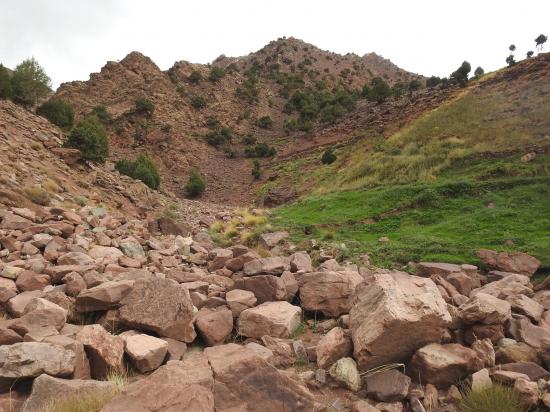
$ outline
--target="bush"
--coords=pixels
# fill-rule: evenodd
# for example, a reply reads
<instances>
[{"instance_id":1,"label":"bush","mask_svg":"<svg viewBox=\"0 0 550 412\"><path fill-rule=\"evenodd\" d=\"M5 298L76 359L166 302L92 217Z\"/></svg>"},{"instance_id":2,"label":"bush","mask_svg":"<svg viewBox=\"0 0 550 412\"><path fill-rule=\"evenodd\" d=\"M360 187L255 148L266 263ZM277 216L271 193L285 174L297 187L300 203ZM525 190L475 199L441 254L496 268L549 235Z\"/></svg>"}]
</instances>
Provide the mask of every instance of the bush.
<instances>
[{"instance_id":1,"label":"bush","mask_svg":"<svg viewBox=\"0 0 550 412\"><path fill-rule=\"evenodd\" d=\"M190 102L192 107L196 109L201 109L206 107L207 106L207 102L205 98L201 96L196 95L191 97L191 101Z\"/></svg>"},{"instance_id":2,"label":"bush","mask_svg":"<svg viewBox=\"0 0 550 412\"><path fill-rule=\"evenodd\" d=\"M188 81L192 84L199 84L202 79L202 75L199 71L195 70L194 69L188 77Z\"/></svg>"},{"instance_id":3,"label":"bush","mask_svg":"<svg viewBox=\"0 0 550 412\"><path fill-rule=\"evenodd\" d=\"M33 57L24 61L16 67L11 79L12 84L13 100L17 103L27 107L37 104L38 100L47 96L51 91L50 87L51 81L43 69Z\"/></svg>"},{"instance_id":4,"label":"bush","mask_svg":"<svg viewBox=\"0 0 550 412\"><path fill-rule=\"evenodd\" d=\"M12 91L12 83L10 74L6 68L0 63L0 99L11 99L13 94Z\"/></svg>"},{"instance_id":5,"label":"bush","mask_svg":"<svg viewBox=\"0 0 550 412\"><path fill-rule=\"evenodd\" d=\"M271 157L275 155L276 154L276 150L275 148L270 146L265 143L262 143L258 144L253 147L249 147L245 148L245 154L249 157Z\"/></svg>"},{"instance_id":6,"label":"bush","mask_svg":"<svg viewBox=\"0 0 550 412\"><path fill-rule=\"evenodd\" d=\"M106 124L112 121L112 116L108 112L106 106L102 105L97 105L99 106L96 106L92 109L91 114L95 114L99 119L102 123Z\"/></svg>"},{"instance_id":7,"label":"bush","mask_svg":"<svg viewBox=\"0 0 550 412\"><path fill-rule=\"evenodd\" d=\"M273 123L272 119L268 115L260 117L257 121L257 125L262 128L265 129L269 129L272 127Z\"/></svg>"},{"instance_id":8,"label":"bush","mask_svg":"<svg viewBox=\"0 0 550 412\"><path fill-rule=\"evenodd\" d=\"M210 132L205 136L206 142L210 145L217 147L221 145L226 144L230 142L232 138L231 131L228 127L222 127L222 128L214 130Z\"/></svg>"},{"instance_id":9,"label":"bush","mask_svg":"<svg viewBox=\"0 0 550 412\"><path fill-rule=\"evenodd\" d=\"M160 186L160 176L155 162L146 154L141 154L136 161L132 161L124 159L116 163L115 167L120 173L131 177L135 179L140 180L152 189L158 189Z\"/></svg>"},{"instance_id":10,"label":"bush","mask_svg":"<svg viewBox=\"0 0 550 412\"><path fill-rule=\"evenodd\" d=\"M465 61L464 61L458 69L451 74L451 80L452 80L456 81L459 85L463 87L467 84L468 80L468 76L471 70L471 66L469 62Z\"/></svg>"},{"instance_id":11,"label":"bush","mask_svg":"<svg viewBox=\"0 0 550 412\"><path fill-rule=\"evenodd\" d=\"M464 393L462 398L458 405L459 412L488 412L492 411L507 412L524 412L528 409L522 406L518 393L513 388L502 386L497 384L493 384L484 388L476 390L470 390Z\"/></svg>"},{"instance_id":12,"label":"bush","mask_svg":"<svg viewBox=\"0 0 550 412\"><path fill-rule=\"evenodd\" d=\"M391 88L381 77L376 77L371 80L370 87L366 86L363 89L362 94L367 100L379 103L381 103L387 99L391 94Z\"/></svg>"},{"instance_id":13,"label":"bush","mask_svg":"<svg viewBox=\"0 0 550 412\"><path fill-rule=\"evenodd\" d=\"M152 116L153 113L155 109L154 103L152 101L145 97L140 97L142 98L137 99L135 103L136 109L137 111L145 114L148 116Z\"/></svg>"},{"instance_id":14,"label":"bush","mask_svg":"<svg viewBox=\"0 0 550 412\"><path fill-rule=\"evenodd\" d=\"M217 82L222 79L225 75L225 71L222 68L215 66L213 67L212 67L209 74L208 79L213 82Z\"/></svg>"},{"instance_id":15,"label":"bush","mask_svg":"<svg viewBox=\"0 0 550 412\"><path fill-rule=\"evenodd\" d=\"M186 191L189 196L197 196L201 194L205 191L206 187L206 183L204 179L201 175L198 169L192 168L190 174L189 179L186 185Z\"/></svg>"},{"instance_id":16,"label":"bush","mask_svg":"<svg viewBox=\"0 0 550 412\"><path fill-rule=\"evenodd\" d=\"M53 100L50 100L46 102L39 106L37 110L37 114L45 117L52 123L62 128L69 128L73 126L74 118L74 112L73 108L71 104L62 100L57 99Z\"/></svg>"},{"instance_id":17,"label":"bush","mask_svg":"<svg viewBox=\"0 0 550 412\"><path fill-rule=\"evenodd\" d=\"M484 74L484 69L480 66L478 66L474 72L474 74L477 78L478 77Z\"/></svg>"},{"instance_id":18,"label":"bush","mask_svg":"<svg viewBox=\"0 0 550 412\"><path fill-rule=\"evenodd\" d=\"M236 96L241 99L251 104L258 100L259 91L256 86L257 82L255 75L249 74L243 84L236 89Z\"/></svg>"},{"instance_id":19,"label":"bush","mask_svg":"<svg viewBox=\"0 0 550 412\"><path fill-rule=\"evenodd\" d=\"M261 168L260 163L258 160L254 160L252 169L251 173L255 180L259 179L261 176Z\"/></svg>"},{"instance_id":20,"label":"bush","mask_svg":"<svg viewBox=\"0 0 550 412\"><path fill-rule=\"evenodd\" d=\"M50 201L50 196L48 192L44 189L38 185L27 187L23 190L27 195L31 201L39 205L45 206L49 205Z\"/></svg>"},{"instance_id":21,"label":"bush","mask_svg":"<svg viewBox=\"0 0 550 412\"><path fill-rule=\"evenodd\" d=\"M211 129L216 129L221 127L221 124L219 120L214 116L209 116L206 121L206 126Z\"/></svg>"},{"instance_id":22,"label":"bush","mask_svg":"<svg viewBox=\"0 0 550 412\"><path fill-rule=\"evenodd\" d=\"M432 76L426 80L426 87L427 87L431 88L436 86L442 82L441 78L436 76Z\"/></svg>"},{"instance_id":23,"label":"bush","mask_svg":"<svg viewBox=\"0 0 550 412\"><path fill-rule=\"evenodd\" d=\"M251 134L247 134L243 139L243 144L250 146L255 144L257 140L256 137Z\"/></svg>"},{"instance_id":24,"label":"bush","mask_svg":"<svg viewBox=\"0 0 550 412\"><path fill-rule=\"evenodd\" d=\"M109 153L107 135L102 125L97 116L93 115L89 115L75 126L71 131L65 145L68 147L79 149L83 159L94 161L104 162Z\"/></svg>"},{"instance_id":25,"label":"bush","mask_svg":"<svg viewBox=\"0 0 550 412\"><path fill-rule=\"evenodd\" d=\"M328 148L323 154L321 160L322 163L328 165L333 163L337 158L332 149L330 148Z\"/></svg>"}]
</instances>

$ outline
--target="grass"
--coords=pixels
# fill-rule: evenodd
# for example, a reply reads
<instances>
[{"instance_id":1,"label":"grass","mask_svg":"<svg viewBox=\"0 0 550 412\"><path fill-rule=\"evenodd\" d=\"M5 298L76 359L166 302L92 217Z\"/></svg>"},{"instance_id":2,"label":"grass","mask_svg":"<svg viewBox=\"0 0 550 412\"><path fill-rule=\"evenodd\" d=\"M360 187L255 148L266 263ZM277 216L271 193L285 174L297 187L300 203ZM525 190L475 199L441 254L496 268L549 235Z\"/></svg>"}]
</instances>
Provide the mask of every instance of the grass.
<instances>
[{"instance_id":1,"label":"grass","mask_svg":"<svg viewBox=\"0 0 550 412\"><path fill-rule=\"evenodd\" d=\"M261 214L255 214L247 209L237 209L234 214L235 217L228 222L217 220L211 224L209 231L212 238L219 246L225 247L236 241L249 246L255 246L261 234L273 229L267 222L267 218Z\"/></svg>"},{"instance_id":2,"label":"grass","mask_svg":"<svg viewBox=\"0 0 550 412\"><path fill-rule=\"evenodd\" d=\"M465 392L462 399L458 405L459 412L492 412L496 411L503 412L525 412L528 410L521 405L520 399L518 393L509 387L494 384L479 390L470 390Z\"/></svg>"}]
</instances>

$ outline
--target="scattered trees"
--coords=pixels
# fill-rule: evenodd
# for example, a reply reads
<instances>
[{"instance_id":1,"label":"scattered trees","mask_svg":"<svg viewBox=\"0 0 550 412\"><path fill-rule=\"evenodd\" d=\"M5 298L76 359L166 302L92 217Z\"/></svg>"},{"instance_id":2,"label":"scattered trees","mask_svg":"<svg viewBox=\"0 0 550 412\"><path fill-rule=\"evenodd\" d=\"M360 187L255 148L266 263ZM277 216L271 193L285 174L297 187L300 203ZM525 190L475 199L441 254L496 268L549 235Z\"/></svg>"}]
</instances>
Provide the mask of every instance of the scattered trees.
<instances>
[{"instance_id":1,"label":"scattered trees","mask_svg":"<svg viewBox=\"0 0 550 412\"><path fill-rule=\"evenodd\" d=\"M517 63L516 62L513 54L510 54L506 59L506 64L507 62L508 66L512 66Z\"/></svg>"},{"instance_id":2,"label":"scattered trees","mask_svg":"<svg viewBox=\"0 0 550 412\"><path fill-rule=\"evenodd\" d=\"M534 54L534 52L530 50L530 52L529 50L526 54L526 58L531 58Z\"/></svg>"},{"instance_id":3,"label":"scattered trees","mask_svg":"<svg viewBox=\"0 0 550 412\"><path fill-rule=\"evenodd\" d=\"M328 165L333 163L337 158L335 154L333 153L333 149L331 148L327 148L329 149L326 149L321 158L321 162L324 164Z\"/></svg>"},{"instance_id":4,"label":"scattered trees","mask_svg":"<svg viewBox=\"0 0 550 412\"><path fill-rule=\"evenodd\" d=\"M227 127L220 127L222 128L217 128L209 132L205 137L206 142L210 145L217 147L228 143L232 140L232 135L231 130Z\"/></svg>"},{"instance_id":5,"label":"scattered trees","mask_svg":"<svg viewBox=\"0 0 550 412\"><path fill-rule=\"evenodd\" d=\"M548 37L546 35L542 34L540 34L535 40L537 50L542 51L543 47L543 44L547 41Z\"/></svg>"},{"instance_id":6,"label":"scattered trees","mask_svg":"<svg viewBox=\"0 0 550 412\"><path fill-rule=\"evenodd\" d=\"M140 180L152 189L158 189L160 186L160 176L156 165L153 159L146 154L141 154L136 161L124 159L116 163L115 167L120 173L131 177L135 179Z\"/></svg>"},{"instance_id":7,"label":"scattered trees","mask_svg":"<svg viewBox=\"0 0 550 412\"><path fill-rule=\"evenodd\" d=\"M259 143L254 146L250 146L245 148L245 154L249 157L270 157L274 156L277 152L275 148L270 146L265 143Z\"/></svg>"},{"instance_id":8,"label":"scattered trees","mask_svg":"<svg viewBox=\"0 0 550 412\"><path fill-rule=\"evenodd\" d=\"M459 68L455 71L450 76L452 80L457 82L461 87L463 87L467 84L468 80L468 76L471 70L471 66L469 62L465 61L464 61Z\"/></svg>"},{"instance_id":9,"label":"scattered trees","mask_svg":"<svg viewBox=\"0 0 550 412\"><path fill-rule=\"evenodd\" d=\"M430 87L428 88L434 87L438 85L442 82L441 78L436 76L432 76L426 80L426 87Z\"/></svg>"},{"instance_id":10,"label":"scattered trees","mask_svg":"<svg viewBox=\"0 0 550 412\"><path fill-rule=\"evenodd\" d=\"M516 46L513 44L512 43L509 47L510 52L512 53L516 50Z\"/></svg>"},{"instance_id":11,"label":"scattered trees","mask_svg":"<svg viewBox=\"0 0 550 412\"><path fill-rule=\"evenodd\" d=\"M107 135L103 126L96 115L89 115L77 124L71 131L68 138L65 143L65 146L75 148L80 150L82 158L88 160L102 162L108 157L109 152Z\"/></svg>"},{"instance_id":12,"label":"scattered trees","mask_svg":"<svg viewBox=\"0 0 550 412\"><path fill-rule=\"evenodd\" d=\"M31 107L37 104L38 100L47 96L51 91L51 81L44 70L34 58L30 58L25 60L16 67L11 78L12 88L12 97L15 102L26 107Z\"/></svg>"},{"instance_id":13,"label":"scattered trees","mask_svg":"<svg viewBox=\"0 0 550 412\"><path fill-rule=\"evenodd\" d=\"M112 121L112 117L108 111L107 110L106 106L102 105L97 105L99 106L95 106L90 113L96 115L103 124L104 124L108 123Z\"/></svg>"},{"instance_id":14,"label":"scattered trees","mask_svg":"<svg viewBox=\"0 0 550 412\"><path fill-rule=\"evenodd\" d=\"M73 108L71 104L65 101L58 99L54 99L45 102L37 108L37 114L45 117L52 123L62 128L68 129L73 126L74 118L74 112Z\"/></svg>"},{"instance_id":15,"label":"scattered trees","mask_svg":"<svg viewBox=\"0 0 550 412\"><path fill-rule=\"evenodd\" d=\"M189 179L187 183L185 188L188 195L193 197L200 195L205 191L206 187L206 182L197 168L192 168L190 172Z\"/></svg>"}]
</instances>

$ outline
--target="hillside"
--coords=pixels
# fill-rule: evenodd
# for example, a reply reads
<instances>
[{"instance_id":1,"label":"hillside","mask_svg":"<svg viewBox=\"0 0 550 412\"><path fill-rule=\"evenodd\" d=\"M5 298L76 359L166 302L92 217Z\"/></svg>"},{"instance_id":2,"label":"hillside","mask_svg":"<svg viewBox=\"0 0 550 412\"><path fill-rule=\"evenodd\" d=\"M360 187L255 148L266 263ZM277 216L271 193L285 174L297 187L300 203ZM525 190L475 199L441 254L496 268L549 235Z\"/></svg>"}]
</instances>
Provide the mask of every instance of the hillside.
<instances>
[{"instance_id":1,"label":"hillside","mask_svg":"<svg viewBox=\"0 0 550 412\"><path fill-rule=\"evenodd\" d=\"M350 144L343 144L336 149L337 161L329 166L322 165L319 160L322 152L314 151L298 160L291 159L274 167L284 185L291 181L297 193L314 192L314 197L304 196L301 200L278 211L276 221L281 227L292 227L296 240L310 238L304 232L313 232L312 237L329 239L329 243L345 243L350 254L369 253L374 263L385 265L401 265L421 260L469 261L476 264L475 249L482 247L509 250L515 249L534 254L548 267L550 208L550 170L549 166L550 134L550 54L547 53L475 80L440 106L424 114L398 130L384 134L366 130L357 132L362 138Z\"/></svg>"},{"instance_id":2,"label":"hillside","mask_svg":"<svg viewBox=\"0 0 550 412\"><path fill-rule=\"evenodd\" d=\"M243 137L250 134L259 142L266 142L285 154L298 151L315 136L347 116L349 111L337 103L330 107L339 111L329 123L316 119L300 121L294 126L298 128L311 127L309 132L288 128L288 121L299 119L297 110L288 113L288 104L296 92L323 93L326 99L335 99L334 90L342 90L348 109L353 112L354 93L375 77L384 77L390 84L424 78L398 68L389 61L372 53L361 57L350 54L344 56L324 51L297 39L290 38L274 41L255 53L236 58L221 56L210 65L191 64L182 60L163 73L148 57L136 52L131 53L119 62L108 62L99 73L92 74L89 81L64 83L53 96L73 103L78 118L88 114L95 106L104 105L113 118L108 126L113 160L136 156L145 151L149 152L160 166L164 186L181 197L185 196L184 189L190 167L197 167L205 174L209 185L202 199L219 203L250 204L257 199L253 189L259 184L250 175L252 160L244 156ZM225 126L232 130L231 142L216 149L206 144L204 136ZM135 101L143 96L149 99L155 104L154 115L147 117L135 111ZM269 116L272 123L263 128L258 126L258 119ZM195 100L202 99L203 108L192 107ZM287 145L286 135L294 139L292 145ZM218 73L219 77L209 79L212 73ZM358 101L357 106L362 107L364 102ZM221 74L214 69L222 69Z\"/></svg>"}]
</instances>

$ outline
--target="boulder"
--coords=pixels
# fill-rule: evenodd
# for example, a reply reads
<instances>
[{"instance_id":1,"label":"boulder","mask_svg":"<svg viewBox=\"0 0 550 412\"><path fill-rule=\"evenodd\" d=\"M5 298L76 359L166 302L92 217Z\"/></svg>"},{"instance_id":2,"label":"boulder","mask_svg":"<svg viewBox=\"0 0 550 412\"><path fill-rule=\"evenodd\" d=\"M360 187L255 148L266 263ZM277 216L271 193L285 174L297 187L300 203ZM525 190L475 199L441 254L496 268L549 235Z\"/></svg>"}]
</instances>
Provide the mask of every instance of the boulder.
<instances>
[{"instance_id":1,"label":"boulder","mask_svg":"<svg viewBox=\"0 0 550 412\"><path fill-rule=\"evenodd\" d=\"M192 342L196 336L193 324L194 311L192 302L188 291L176 282L168 279L153 278L137 280L131 292L122 299L119 311L121 322L131 327L156 333L162 337L167 337L186 342Z\"/></svg>"},{"instance_id":2,"label":"boulder","mask_svg":"<svg viewBox=\"0 0 550 412\"><path fill-rule=\"evenodd\" d=\"M178 361L182 359L187 350L187 345L183 342L181 342L171 338L162 338L168 345L166 361L168 362L172 360Z\"/></svg>"},{"instance_id":3,"label":"boulder","mask_svg":"<svg viewBox=\"0 0 550 412\"><path fill-rule=\"evenodd\" d=\"M221 306L213 309L202 308L195 316L195 327L207 345L212 346L223 344L230 335L233 329L233 313L225 306Z\"/></svg>"},{"instance_id":4,"label":"boulder","mask_svg":"<svg viewBox=\"0 0 550 412\"><path fill-rule=\"evenodd\" d=\"M76 334L75 339L83 344L87 355L90 361L91 373L92 377L100 379L105 377L111 371L122 373L125 371L123 362L124 348L124 342L121 337L112 335L99 325L95 324L85 326Z\"/></svg>"},{"instance_id":5,"label":"boulder","mask_svg":"<svg viewBox=\"0 0 550 412\"><path fill-rule=\"evenodd\" d=\"M478 357L475 351L471 349L458 344L429 344L416 352L411 360L409 370L410 376L422 382L432 383L437 386L448 386L483 368L483 363Z\"/></svg>"},{"instance_id":6,"label":"boulder","mask_svg":"<svg viewBox=\"0 0 550 412\"><path fill-rule=\"evenodd\" d=\"M332 365L329 371L330 376L335 380L339 382L345 386L349 389L355 392L359 391L361 387L361 378L356 363L353 359L349 357L345 357L340 359Z\"/></svg>"},{"instance_id":7,"label":"boulder","mask_svg":"<svg viewBox=\"0 0 550 412\"><path fill-rule=\"evenodd\" d=\"M469 326L463 330L463 340L467 345L471 345L477 340L487 339L486 338L490 339L493 344L497 344L504 336L504 328L503 324L488 325L482 324L474 324Z\"/></svg>"},{"instance_id":8,"label":"boulder","mask_svg":"<svg viewBox=\"0 0 550 412\"><path fill-rule=\"evenodd\" d=\"M218 248L210 251L209 254L210 264L209 262L208 268L210 271L214 271L220 269L224 267L227 261L233 258L233 252L228 249Z\"/></svg>"},{"instance_id":9,"label":"boulder","mask_svg":"<svg viewBox=\"0 0 550 412\"><path fill-rule=\"evenodd\" d=\"M410 378L396 369L380 372L368 376L366 381L367 385L367 396L372 397L379 401L388 402L402 401L407 396L411 382Z\"/></svg>"},{"instance_id":10,"label":"boulder","mask_svg":"<svg viewBox=\"0 0 550 412\"><path fill-rule=\"evenodd\" d=\"M106 310L117 307L119 303L124 297L130 293L135 282L131 280L122 280L120 281L107 281L89 289L84 290L76 297L75 306L77 311L82 312L93 312L102 310Z\"/></svg>"},{"instance_id":11,"label":"boulder","mask_svg":"<svg viewBox=\"0 0 550 412\"><path fill-rule=\"evenodd\" d=\"M33 291L37 290L39 291L43 290L46 286L50 285L50 276L43 274L38 274L30 270L26 270L21 272L17 278L16 282L17 289L22 292L29 291Z\"/></svg>"},{"instance_id":12,"label":"boulder","mask_svg":"<svg viewBox=\"0 0 550 412\"><path fill-rule=\"evenodd\" d=\"M162 364L166 356L168 349L168 343L161 339L145 334L135 334L128 336L123 336L122 338L125 343L125 351L132 363L139 371L143 373L155 370Z\"/></svg>"},{"instance_id":13,"label":"boulder","mask_svg":"<svg viewBox=\"0 0 550 412\"><path fill-rule=\"evenodd\" d=\"M482 362L485 367L495 367L495 352L494 347L490 339L486 338L487 339L477 340L471 345L471 349L475 351L478 357Z\"/></svg>"},{"instance_id":14,"label":"boulder","mask_svg":"<svg viewBox=\"0 0 550 412\"><path fill-rule=\"evenodd\" d=\"M416 350L428 343L440 341L451 320L446 304L433 281L401 272L392 272L371 275L357 287L355 302L350 312L350 325L354 347L354 356L361 370L366 370L389 363L403 362L409 359Z\"/></svg>"},{"instance_id":15,"label":"boulder","mask_svg":"<svg viewBox=\"0 0 550 412\"><path fill-rule=\"evenodd\" d=\"M293 272L302 272L300 273L310 272L313 270L311 258L307 252L302 251L294 253L290 257L290 270Z\"/></svg>"},{"instance_id":16,"label":"boulder","mask_svg":"<svg viewBox=\"0 0 550 412\"><path fill-rule=\"evenodd\" d=\"M280 275L286 270L290 269L289 259L285 257L268 257L264 258L256 259L245 263L243 267L243 271L245 276L265 275Z\"/></svg>"},{"instance_id":17,"label":"boulder","mask_svg":"<svg viewBox=\"0 0 550 412\"><path fill-rule=\"evenodd\" d=\"M67 311L58 305L42 298L34 298L26 307L23 316L13 320L9 323L9 328L15 331L22 336L28 333L36 333L41 330L47 329L57 331L61 330L66 323Z\"/></svg>"},{"instance_id":18,"label":"boulder","mask_svg":"<svg viewBox=\"0 0 550 412\"><path fill-rule=\"evenodd\" d=\"M230 270L234 272L242 270L245 263L258 259L260 259L260 255L254 251L247 251L246 253L240 254L234 258L230 259L225 262L225 267ZM235 250L233 253L235 257Z\"/></svg>"},{"instance_id":19,"label":"boulder","mask_svg":"<svg viewBox=\"0 0 550 412\"><path fill-rule=\"evenodd\" d=\"M480 287L481 285L479 276L477 272L474 274L470 274L463 272L455 272L457 273L452 273L445 278L447 282L454 286L459 293L465 296L469 296L472 290Z\"/></svg>"},{"instance_id":20,"label":"boulder","mask_svg":"<svg viewBox=\"0 0 550 412\"><path fill-rule=\"evenodd\" d=\"M351 298L356 288L363 280L362 276L355 272L350 271L340 272L327 271L325 272L317 272L305 273L299 277L299 292L301 305L305 310L322 312L325 316L334 317L348 313L351 308Z\"/></svg>"},{"instance_id":21,"label":"boulder","mask_svg":"<svg viewBox=\"0 0 550 412\"><path fill-rule=\"evenodd\" d=\"M544 346L542 342L546 339L550 339L550 330L540 326L535 325L526 317L519 315L515 315L508 324L508 334L517 341L523 342L537 349L540 349Z\"/></svg>"},{"instance_id":22,"label":"boulder","mask_svg":"<svg viewBox=\"0 0 550 412\"><path fill-rule=\"evenodd\" d=\"M69 252L60 256L57 260L57 265L81 265L83 266L88 265L92 265L95 263L93 258L86 254L81 252Z\"/></svg>"},{"instance_id":23,"label":"boulder","mask_svg":"<svg viewBox=\"0 0 550 412\"><path fill-rule=\"evenodd\" d=\"M119 258L124 255L122 251L117 248L113 247L101 246L93 246L88 252L89 256L98 261L105 263L117 263Z\"/></svg>"},{"instance_id":24,"label":"boulder","mask_svg":"<svg viewBox=\"0 0 550 412\"><path fill-rule=\"evenodd\" d=\"M289 233L285 231L278 231L280 232L265 233L261 234L257 243L262 247L266 249L270 249L274 247L279 243L285 239L289 237Z\"/></svg>"},{"instance_id":25,"label":"boulder","mask_svg":"<svg viewBox=\"0 0 550 412\"><path fill-rule=\"evenodd\" d=\"M145 258L145 251L141 245L136 239L132 237L127 238L122 240L119 245L121 250L124 255L130 258L135 259L141 259Z\"/></svg>"},{"instance_id":26,"label":"boulder","mask_svg":"<svg viewBox=\"0 0 550 412\"><path fill-rule=\"evenodd\" d=\"M15 296L8 300L6 306L7 312L16 317L19 317L23 315L26 307L30 302L36 298L44 297L44 292L36 290L35 291L23 292Z\"/></svg>"},{"instance_id":27,"label":"boulder","mask_svg":"<svg viewBox=\"0 0 550 412\"><path fill-rule=\"evenodd\" d=\"M533 292L530 286L530 281L528 277L520 274L512 274L505 277L500 280L492 282L472 291L470 295L472 297L479 293L483 293L491 295L500 299L506 299L508 296L524 294L528 296L532 296Z\"/></svg>"},{"instance_id":28,"label":"boulder","mask_svg":"<svg viewBox=\"0 0 550 412\"><path fill-rule=\"evenodd\" d=\"M533 300L542 305L545 310L550 310L550 290L543 290L536 292L533 297Z\"/></svg>"},{"instance_id":29,"label":"boulder","mask_svg":"<svg viewBox=\"0 0 550 412\"><path fill-rule=\"evenodd\" d=\"M90 379L91 375L90 364L84 348L83 344L72 337L61 335L46 336L41 342L52 344L74 352L75 356L75 366L74 371L71 377L75 379Z\"/></svg>"},{"instance_id":30,"label":"boulder","mask_svg":"<svg viewBox=\"0 0 550 412\"><path fill-rule=\"evenodd\" d=\"M531 410L537 406L539 402L539 388L537 382L532 382L522 378L520 378L515 381L513 388L519 396L521 404L528 410Z\"/></svg>"},{"instance_id":31,"label":"boulder","mask_svg":"<svg viewBox=\"0 0 550 412\"><path fill-rule=\"evenodd\" d=\"M76 296L87 287L86 283L80 274L76 272L71 272L63 277L62 281L65 285L65 293L69 296L74 297Z\"/></svg>"},{"instance_id":32,"label":"boulder","mask_svg":"<svg viewBox=\"0 0 550 412\"><path fill-rule=\"evenodd\" d=\"M245 277L235 280L235 287L239 289L246 290L252 292L257 299L258 303L262 303L281 300L286 300L287 294L286 286L284 280L280 277L272 275L257 275L250 277Z\"/></svg>"},{"instance_id":33,"label":"boulder","mask_svg":"<svg viewBox=\"0 0 550 412\"><path fill-rule=\"evenodd\" d=\"M520 252L515 252L511 253L507 252L498 252L490 250L482 249L477 252L477 256L482 260L484 264L490 268L502 271L523 274L531 277L539 268L541 262L537 259L527 254Z\"/></svg>"},{"instance_id":34,"label":"boulder","mask_svg":"<svg viewBox=\"0 0 550 412\"><path fill-rule=\"evenodd\" d=\"M524 315L528 317L533 321L538 323L541 319L542 315L544 311L544 308L541 304L525 295L511 295L513 296L508 296L506 300L510 303L513 312L518 313Z\"/></svg>"},{"instance_id":35,"label":"boulder","mask_svg":"<svg viewBox=\"0 0 550 412\"><path fill-rule=\"evenodd\" d=\"M484 293L480 293L472 297L465 303L459 307L459 315L463 322L471 324L475 323L494 324L504 323L508 319L511 317L511 305L506 301Z\"/></svg>"},{"instance_id":36,"label":"boulder","mask_svg":"<svg viewBox=\"0 0 550 412\"><path fill-rule=\"evenodd\" d=\"M73 373L75 364L75 356L74 352L62 348L48 343L32 342L23 342L10 345L0 346L0 378L21 378L36 377L44 373L53 376L67 377Z\"/></svg>"},{"instance_id":37,"label":"boulder","mask_svg":"<svg viewBox=\"0 0 550 412\"><path fill-rule=\"evenodd\" d=\"M257 300L253 292L245 290L238 289L234 289L226 293L226 300L233 315L233 317L237 318L243 310L247 309L254 306L256 304Z\"/></svg>"},{"instance_id":38,"label":"boulder","mask_svg":"<svg viewBox=\"0 0 550 412\"><path fill-rule=\"evenodd\" d=\"M526 375L528 379L535 382L541 379L546 379L550 377L550 372L544 368L537 364L532 362L515 362L511 363L498 365L498 370L504 371L513 372Z\"/></svg>"},{"instance_id":39,"label":"boulder","mask_svg":"<svg viewBox=\"0 0 550 412\"><path fill-rule=\"evenodd\" d=\"M488 387L492 385L492 381L488 369L485 368L473 373L471 377L471 390L477 391Z\"/></svg>"},{"instance_id":40,"label":"boulder","mask_svg":"<svg viewBox=\"0 0 550 412\"><path fill-rule=\"evenodd\" d=\"M344 330L338 326L332 329L325 335L321 338L316 347L316 355L319 368L327 369L340 358L347 357L352 353L352 345L351 338L345 334Z\"/></svg>"},{"instance_id":41,"label":"boulder","mask_svg":"<svg viewBox=\"0 0 550 412\"><path fill-rule=\"evenodd\" d=\"M536 349L522 342L518 342L513 344L502 346L498 348L495 354L496 362L500 364L506 363L523 362L533 362L539 364L541 363L538 353Z\"/></svg>"},{"instance_id":42,"label":"boulder","mask_svg":"<svg viewBox=\"0 0 550 412\"><path fill-rule=\"evenodd\" d=\"M300 307L294 306L284 300L277 302L267 302L255 307L244 310L240 315L238 322L238 332L240 335L258 339L265 335L282 338L289 338L300 323L302 311Z\"/></svg>"},{"instance_id":43,"label":"boulder","mask_svg":"<svg viewBox=\"0 0 550 412\"><path fill-rule=\"evenodd\" d=\"M56 378L43 373L33 381L32 390L30 395L23 405L22 412L34 412L43 410L45 406L56 405L59 400L62 404L64 400L75 398L85 398L88 396L111 396L117 389L114 383L107 381L72 379L72 380Z\"/></svg>"}]
</instances>

